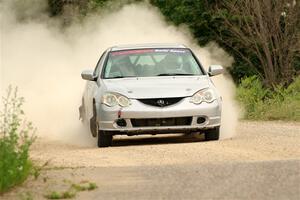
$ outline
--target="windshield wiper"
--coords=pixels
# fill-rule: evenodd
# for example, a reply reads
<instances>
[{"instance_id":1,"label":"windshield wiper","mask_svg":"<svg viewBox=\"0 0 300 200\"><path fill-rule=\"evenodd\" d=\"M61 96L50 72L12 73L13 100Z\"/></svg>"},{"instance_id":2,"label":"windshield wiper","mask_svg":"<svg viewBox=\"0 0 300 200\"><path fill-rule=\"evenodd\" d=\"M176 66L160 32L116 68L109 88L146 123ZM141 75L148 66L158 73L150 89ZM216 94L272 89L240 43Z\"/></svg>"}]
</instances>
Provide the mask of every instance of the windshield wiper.
<instances>
[{"instance_id":1,"label":"windshield wiper","mask_svg":"<svg viewBox=\"0 0 300 200\"><path fill-rule=\"evenodd\" d=\"M161 74L156 75L159 76L193 76L196 74L191 74L177 73L163 73Z\"/></svg>"},{"instance_id":2,"label":"windshield wiper","mask_svg":"<svg viewBox=\"0 0 300 200\"><path fill-rule=\"evenodd\" d=\"M122 78L128 78L137 77L135 76L116 76L112 77L108 77L107 79L111 79Z\"/></svg>"}]
</instances>

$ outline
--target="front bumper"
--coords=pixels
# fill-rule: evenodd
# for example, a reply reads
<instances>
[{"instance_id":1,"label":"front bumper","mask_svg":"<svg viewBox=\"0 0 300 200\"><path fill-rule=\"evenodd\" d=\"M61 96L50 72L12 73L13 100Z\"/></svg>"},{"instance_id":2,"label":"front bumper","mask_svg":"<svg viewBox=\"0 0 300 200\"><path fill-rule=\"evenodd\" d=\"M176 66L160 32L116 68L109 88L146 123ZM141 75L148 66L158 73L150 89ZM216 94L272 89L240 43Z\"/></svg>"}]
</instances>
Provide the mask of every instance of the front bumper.
<instances>
[{"instance_id":1,"label":"front bumper","mask_svg":"<svg viewBox=\"0 0 300 200\"><path fill-rule=\"evenodd\" d=\"M210 129L221 125L221 99L216 100L211 103L202 102L201 104L197 105L190 103L190 97L186 97L179 102L173 105L165 107L158 107L147 105L137 100L132 99L131 102L132 103L129 107L121 108L117 106L113 107L109 107L105 105L98 103L96 104L97 114L97 121L99 130L110 131L116 131L124 134L131 133L139 134L153 132L157 133L176 132L190 132L199 130ZM179 117L191 117L192 119L190 125L184 125L176 126L178 125L166 126L154 126L136 127L132 125L131 119L141 119L172 118L176 118ZM117 125L116 121L121 118L126 121L126 126L122 127ZM205 122L201 123L197 123L197 119L200 117L205 118Z\"/></svg>"}]
</instances>

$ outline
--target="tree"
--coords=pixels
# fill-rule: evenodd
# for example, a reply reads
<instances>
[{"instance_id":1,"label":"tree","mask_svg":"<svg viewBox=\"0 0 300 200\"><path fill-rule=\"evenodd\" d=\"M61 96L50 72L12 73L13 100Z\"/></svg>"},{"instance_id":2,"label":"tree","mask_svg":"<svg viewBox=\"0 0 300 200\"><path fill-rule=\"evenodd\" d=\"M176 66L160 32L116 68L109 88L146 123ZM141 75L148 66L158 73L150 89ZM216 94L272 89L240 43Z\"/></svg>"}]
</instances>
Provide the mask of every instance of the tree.
<instances>
[{"instance_id":1,"label":"tree","mask_svg":"<svg viewBox=\"0 0 300 200\"><path fill-rule=\"evenodd\" d=\"M224 0L216 3L216 8L219 16L222 20L225 30L218 31L218 36L223 43L234 51L245 61L263 78L266 85L270 87L279 84L287 84L291 82L296 73L295 64L296 60L300 53L300 42L299 38L300 24L300 2L293 0L242 0ZM229 37L230 36L234 37L234 40Z\"/></svg>"},{"instance_id":2,"label":"tree","mask_svg":"<svg viewBox=\"0 0 300 200\"><path fill-rule=\"evenodd\" d=\"M184 24L188 26L191 30L194 36L197 40L200 45L205 45L211 41L215 41L223 48L234 57L235 61L232 67L229 68L231 74L236 82L239 82L243 77L257 75L255 68L251 67L248 62L245 61L241 55L250 55L249 59L253 61L257 60L255 56L250 54L246 48L240 46L237 42L234 36L230 34L227 27L224 24L223 14L220 9L216 9L216 5L220 4L218 0L184 0L180 1L166 0L151 0L151 3L159 8L160 10L168 20L172 22L176 25ZM227 11L224 7L223 9Z\"/></svg>"}]
</instances>

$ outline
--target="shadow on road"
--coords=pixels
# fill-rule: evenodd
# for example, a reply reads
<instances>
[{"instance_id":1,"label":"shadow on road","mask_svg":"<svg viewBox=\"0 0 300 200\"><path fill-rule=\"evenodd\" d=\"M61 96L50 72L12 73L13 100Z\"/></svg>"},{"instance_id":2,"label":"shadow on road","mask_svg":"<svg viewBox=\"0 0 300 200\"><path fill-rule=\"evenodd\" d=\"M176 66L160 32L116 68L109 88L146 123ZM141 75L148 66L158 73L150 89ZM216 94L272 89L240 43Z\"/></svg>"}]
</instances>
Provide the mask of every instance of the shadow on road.
<instances>
[{"instance_id":1,"label":"shadow on road","mask_svg":"<svg viewBox=\"0 0 300 200\"><path fill-rule=\"evenodd\" d=\"M154 145L165 144L186 143L191 143L204 141L204 136L199 134L191 134L187 135L181 134L175 134L169 135L165 134L167 135L144 136L125 136L114 138L113 141L112 146L121 146L142 145Z\"/></svg>"}]
</instances>

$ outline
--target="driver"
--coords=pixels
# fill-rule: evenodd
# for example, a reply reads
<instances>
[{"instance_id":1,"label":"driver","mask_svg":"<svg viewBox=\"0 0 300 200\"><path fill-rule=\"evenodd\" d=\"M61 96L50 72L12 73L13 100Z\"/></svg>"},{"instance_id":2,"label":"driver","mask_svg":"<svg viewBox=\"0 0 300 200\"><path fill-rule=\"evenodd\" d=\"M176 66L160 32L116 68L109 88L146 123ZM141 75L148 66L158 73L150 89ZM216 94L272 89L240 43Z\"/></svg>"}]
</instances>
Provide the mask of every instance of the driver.
<instances>
[{"instance_id":1,"label":"driver","mask_svg":"<svg viewBox=\"0 0 300 200\"><path fill-rule=\"evenodd\" d=\"M121 74L121 75L125 77L130 76L136 76L136 75L133 65L130 60L129 57L130 56L122 56L122 57L118 59L114 65L116 67L117 67Z\"/></svg>"},{"instance_id":2,"label":"driver","mask_svg":"<svg viewBox=\"0 0 300 200\"><path fill-rule=\"evenodd\" d=\"M180 68L180 64L177 55L172 53L168 53L160 62L158 66L160 68L158 69L159 73L173 73L179 70Z\"/></svg>"}]
</instances>

